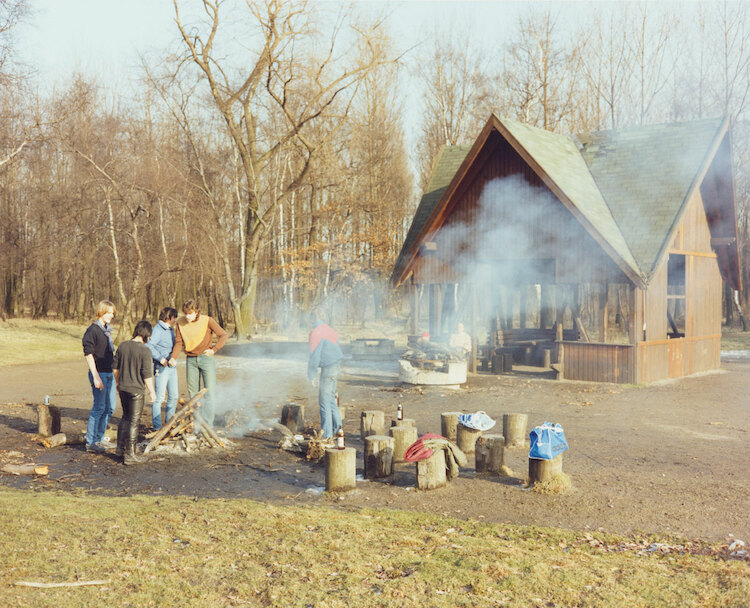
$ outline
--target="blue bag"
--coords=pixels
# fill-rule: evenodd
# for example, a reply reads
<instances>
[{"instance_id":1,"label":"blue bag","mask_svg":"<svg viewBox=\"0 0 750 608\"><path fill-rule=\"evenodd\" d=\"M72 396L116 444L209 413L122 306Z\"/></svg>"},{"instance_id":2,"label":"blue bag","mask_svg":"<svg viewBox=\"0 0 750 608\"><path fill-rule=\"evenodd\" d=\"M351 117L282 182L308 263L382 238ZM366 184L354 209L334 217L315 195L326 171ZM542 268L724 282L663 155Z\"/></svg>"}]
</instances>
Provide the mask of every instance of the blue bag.
<instances>
[{"instance_id":1,"label":"blue bag","mask_svg":"<svg viewBox=\"0 0 750 608\"><path fill-rule=\"evenodd\" d=\"M529 458L551 460L569 448L568 444L566 440L563 428L558 424L554 425L546 421L543 425L535 427L530 433L530 447Z\"/></svg>"}]
</instances>

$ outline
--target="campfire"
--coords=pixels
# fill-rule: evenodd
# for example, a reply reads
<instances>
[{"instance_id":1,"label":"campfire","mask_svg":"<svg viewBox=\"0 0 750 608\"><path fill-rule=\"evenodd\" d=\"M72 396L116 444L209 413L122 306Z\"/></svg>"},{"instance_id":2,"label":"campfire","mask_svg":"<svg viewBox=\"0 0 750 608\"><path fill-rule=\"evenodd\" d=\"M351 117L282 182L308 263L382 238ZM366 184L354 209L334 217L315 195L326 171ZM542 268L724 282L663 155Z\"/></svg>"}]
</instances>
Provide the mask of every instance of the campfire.
<instances>
[{"instance_id":1,"label":"campfire","mask_svg":"<svg viewBox=\"0 0 750 608\"><path fill-rule=\"evenodd\" d=\"M399 360L399 380L411 384L442 385L454 385L461 384L466 382L467 365L466 360L459 352L444 345L421 338L417 341L409 343L409 347Z\"/></svg>"},{"instance_id":2,"label":"campfire","mask_svg":"<svg viewBox=\"0 0 750 608\"><path fill-rule=\"evenodd\" d=\"M205 394L207 389L203 389L187 402L180 400L180 406L173 417L159 430L145 436L148 442L144 449L144 454L159 448L165 448L180 449L188 452L205 447L216 448L227 448L233 445L228 439L220 437L216 432L201 416L199 412L200 404L200 398ZM193 434L197 422L199 429L197 434Z\"/></svg>"}]
</instances>

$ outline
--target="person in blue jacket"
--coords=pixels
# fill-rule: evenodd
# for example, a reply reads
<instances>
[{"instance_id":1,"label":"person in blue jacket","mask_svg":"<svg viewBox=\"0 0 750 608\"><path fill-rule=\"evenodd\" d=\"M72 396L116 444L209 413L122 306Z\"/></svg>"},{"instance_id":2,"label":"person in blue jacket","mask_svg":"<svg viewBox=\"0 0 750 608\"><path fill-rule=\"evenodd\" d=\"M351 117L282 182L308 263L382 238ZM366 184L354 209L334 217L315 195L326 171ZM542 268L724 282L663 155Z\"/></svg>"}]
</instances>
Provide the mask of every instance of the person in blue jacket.
<instances>
[{"instance_id":1,"label":"person in blue jacket","mask_svg":"<svg viewBox=\"0 0 750 608\"><path fill-rule=\"evenodd\" d=\"M160 430L162 426L161 406L166 394L167 398L165 417L165 422L169 421L175 413L178 396L178 380L175 360L170 356L175 344L174 326L177 318L177 310L172 307L164 307L160 313L158 322L154 327L151 337L146 345L151 351L154 367L155 386L156 398L152 404L152 422L153 430Z\"/></svg>"},{"instance_id":2,"label":"person in blue jacket","mask_svg":"<svg viewBox=\"0 0 750 608\"><path fill-rule=\"evenodd\" d=\"M337 379L341 369L341 362L343 355L338 343L338 333L323 321L324 315L320 311L316 311L316 319L309 337L308 378L315 387L317 380L318 367L320 368L319 385L319 403L322 433L324 438L332 438L338 431L342 423L336 400Z\"/></svg>"}]
</instances>

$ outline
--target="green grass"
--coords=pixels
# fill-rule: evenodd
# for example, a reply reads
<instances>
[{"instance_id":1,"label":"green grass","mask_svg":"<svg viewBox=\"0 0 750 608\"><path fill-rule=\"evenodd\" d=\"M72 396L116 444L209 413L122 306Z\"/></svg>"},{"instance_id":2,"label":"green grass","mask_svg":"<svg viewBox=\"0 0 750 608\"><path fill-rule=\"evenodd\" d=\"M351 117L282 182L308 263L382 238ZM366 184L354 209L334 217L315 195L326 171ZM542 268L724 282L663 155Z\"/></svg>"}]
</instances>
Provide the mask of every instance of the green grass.
<instances>
[{"instance_id":1,"label":"green grass","mask_svg":"<svg viewBox=\"0 0 750 608\"><path fill-rule=\"evenodd\" d=\"M646 555L634 549L607 551L628 539L600 534L583 536L560 530L478 523L400 511L344 511L325 506L286 507L243 500L195 499L180 497L114 497L1 489L0 498L1 605L67 608L82 606L165 606L198 607L251 606L308 607L429 606L434 607L547 606L635 607L744 606L750 596L749 564L702 555ZM77 580L110 580L106 586L40 590L13 585L18 581L69 582Z\"/></svg>"},{"instance_id":2,"label":"green grass","mask_svg":"<svg viewBox=\"0 0 750 608\"><path fill-rule=\"evenodd\" d=\"M81 340L87 326L50 320L11 319L7 321L0 321L0 366L29 363L44 363L74 358L83 356Z\"/></svg>"}]
</instances>

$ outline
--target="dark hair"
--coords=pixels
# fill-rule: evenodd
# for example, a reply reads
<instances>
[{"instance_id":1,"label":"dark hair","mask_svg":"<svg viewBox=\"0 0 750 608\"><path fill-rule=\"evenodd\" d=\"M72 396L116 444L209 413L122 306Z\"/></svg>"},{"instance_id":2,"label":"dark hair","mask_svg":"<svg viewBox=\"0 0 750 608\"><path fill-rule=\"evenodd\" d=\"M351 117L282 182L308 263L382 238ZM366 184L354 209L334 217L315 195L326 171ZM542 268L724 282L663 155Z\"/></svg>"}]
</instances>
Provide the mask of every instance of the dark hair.
<instances>
[{"instance_id":1,"label":"dark hair","mask_svg":"<svg viewBox=\"0 0 750 608\"><path fill-rule=\"evenodd\" d=\"M159 316L159 320L165 322L177 317L177 311L175 308L167 306L169 307L164 307L161 311Z\"/></svg>"},{"instance_id":2,"label":"dark hair","mask_svg":"<svg viewBox=\"0 0 750 608\"><path fill-rule=\"evenodd\" d=\"M135 326L132 338L141 337L144 343L148 342L151 336L152 332L152 326L149 322L145 320L140 320Z\"/></svg>"}]
</instances>

